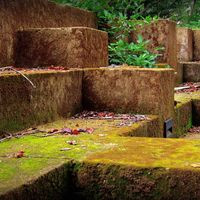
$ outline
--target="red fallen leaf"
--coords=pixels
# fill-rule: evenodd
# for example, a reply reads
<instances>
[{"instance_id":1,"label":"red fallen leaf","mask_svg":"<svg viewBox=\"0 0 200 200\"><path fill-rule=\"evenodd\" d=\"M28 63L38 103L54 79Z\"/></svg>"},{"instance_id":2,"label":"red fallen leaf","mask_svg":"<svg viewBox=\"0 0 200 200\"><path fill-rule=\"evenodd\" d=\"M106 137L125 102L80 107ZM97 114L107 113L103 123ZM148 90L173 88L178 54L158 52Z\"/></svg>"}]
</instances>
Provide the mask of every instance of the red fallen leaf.
<instances>
[{"instance_id":1,"label":"red fallen leaf","mask_svg":"<svg viewBox=\"0 0 200 200\"><path fill-rule=\"evenodd\" d=\"M98 117L105 117L106 115L106 113L104 112L100 112L99 114L98 112Z\"/></svg>"},{"instance_id":2,"label":"red fallen leaf","mask_svg":"<svg viewBox=\"0 0 200 200\"><path fill-rule=\"evenodd\" d=\"M112 116L113 118L114 114L114 113L113 114L112 112L107 114L110 118Z\"/></svg>"},{"instance_id":3,"label":"red fallen leaf","mask_svg":"<svg viewBox=\"0 0 200 200\"><path fill-rule=\"evenodd\" d=\"M25 152L21 150L20 152L19 150L19 152L15 154L15 158L20 158L24 157L24 154Z\"/></svg>"},{"instance_id":4,"label":"red fallen leaf","mask_svg":"<svg viewBox=\"0 0 200 200\"><path fill-rule=\"evenodd\" d=\"M88 128L87 127L86 132L90 133L90 134L94 132L94 128Z\"/></svg>"},{"instance_id":5,"label":"red fallen leaf","mask_svg":"<svg viewBox=\"0 0 200 200\"><path fill-rule=\"evenodd\" d=\"M75 128L72 132L73 135L78 135L79 133L80 132L76 129Z\"/></svg>"}]
</instances>

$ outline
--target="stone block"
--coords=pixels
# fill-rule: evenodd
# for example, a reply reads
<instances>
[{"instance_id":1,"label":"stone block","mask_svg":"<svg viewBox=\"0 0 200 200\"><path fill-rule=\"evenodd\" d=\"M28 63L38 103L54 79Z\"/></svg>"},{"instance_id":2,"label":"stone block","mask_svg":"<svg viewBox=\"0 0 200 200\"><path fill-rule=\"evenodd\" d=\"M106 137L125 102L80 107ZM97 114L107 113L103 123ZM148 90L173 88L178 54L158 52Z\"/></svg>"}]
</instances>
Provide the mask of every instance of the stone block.
<instances>
[{"instance_id":1,"label":"stone block","mask_svg":"<svg viewBox=\"0 0 200 200\"><path fill-rule=\"evenodd\" d=\"M192 101L190 100L187 101L178 103L176 107L175 108L174 125L173 129L173 133L178 137L185 134L192 126Z\"/></svg>"},{"instance_id":2,"label":"stone block","mask_svg":"<svg viewBox=\"0 0 200 200\"><path fill-rule=\"evenodd\" d=\"M174 111L174 70L170 69L143 69L128 67L129 68L109 69L104 68L96 69L84 70L83 81L83 103L84 107L88 109L107 110L124 113L130 112L134 113L147 114L151 114L158 115L162 124L163 121L173 117Z\"/></svg>"},{"instance_id":3,"label":"stone block","mask_svg":"<svg viewBox=\"0 0 200 200\"><path fill-rule=\"evenodd\" d=\"M193 56L193 61L200 61L200 30L193 30L194 43Z\"/></svg>"},{"instance_id":4,"label":"stone block","mask_svg":"<svg viewBox=\"0 0 200 200\"><path fill-rule=\"evenodd\" d=\"M20 130L37 125L44 123L50 122L57 119L61 117L68 117L80 111L82 107L82 71L78 70L74 71L59 72L39 73L26 73L27 77L37 86L34 89L22 76L16 75L0 75L0 131L15 131Z\"/></svg>"},{"instance_id":5,"label":"stone block","mask_svg":"<svg viewBox=\"0 0 200 200\"><path fill-rule=\"evenodd\" d=\"M34 29L30 29L18 32L16 37L15 60L15 65L22 67L35 67L42 66L42 67L51 65L64 66L71 68L83 68L100 67L104 67L108 65L108 37L106 32L105 32L90 28L78 27L71 27L67 28L56 28Z\"/></svg>"},{"instance_id":6,"label":"stone block","mask_svg":"<svg viewBox=\"0 0 200 200\"><path fill-rule=\"evenodd\" d=\"M177 52L178 60L183 62L192 61L193 59L193 33L191 29L179 27L177 29Z\"/></svg>"},{"instance_id":7,"label":"stone block","mask_svg":"<svg viewBox=\"0 0 200 200\"><path fill-rule=\"evenodd\" d=\"M138 34L142 35L145 40L149 40L148 50L153 53L160 54L162 55L158 57L158 62L162 63L166 63L172 66L175 70L176 72L177 68L177 54L176 27L176 23L172 21L160 19L150 24L146 25L143 27L138 27L138 29L131 34L131 40L135 42ZM163 50L156 50L156 47L162 47L165 49Z\"/></svg>"},{"instance_id":8,"label":"stone block","mask_svg":"<svg viewBox=\"0 0 200 200\"><path fill-rule=\"evenodd\" d=\"M183 65L183 81L186 82L199 82L200 80L200 62L184 62L182 63Z\"/></svg>"},{"instance_id":9,"label":"stone block","mask_svg":"<svg viewBox=\"0 0 200 200\"><path fill-rule=\"evenodd\" d=\"M24 0L23 2L18 0L0 0L0 26L1 30L0 35L0 66L12 65L14 64L13 59L13 50L14 36L15 32L19 30L23 30L27 28L43 28L50 27L54 28L59 27L75 27L79 26L86 27L97 28L97 21L96 16L94 13L65 5L65 6L60 5L48 0Z\"/></svg>"}]
</instances>

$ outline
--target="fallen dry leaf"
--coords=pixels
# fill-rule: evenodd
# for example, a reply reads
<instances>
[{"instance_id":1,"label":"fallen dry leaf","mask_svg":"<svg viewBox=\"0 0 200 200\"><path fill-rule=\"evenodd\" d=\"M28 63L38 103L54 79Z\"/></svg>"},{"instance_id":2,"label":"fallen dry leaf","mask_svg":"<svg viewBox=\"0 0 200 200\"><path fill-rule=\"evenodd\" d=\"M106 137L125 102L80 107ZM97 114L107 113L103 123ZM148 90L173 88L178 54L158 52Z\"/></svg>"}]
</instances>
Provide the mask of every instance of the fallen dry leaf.
<instances>
[{"instance_id":1,"label":"fallen dry leaf","mask_svg":"<svg viewBox=\"0 0 200 200\"><path fill-rule=\"evenodd\" d=\"M20 158L24 157L24 153L26 153L22 150L18 152L17 152L14 157L16 158Z\"/></svg>"}]
</instances>

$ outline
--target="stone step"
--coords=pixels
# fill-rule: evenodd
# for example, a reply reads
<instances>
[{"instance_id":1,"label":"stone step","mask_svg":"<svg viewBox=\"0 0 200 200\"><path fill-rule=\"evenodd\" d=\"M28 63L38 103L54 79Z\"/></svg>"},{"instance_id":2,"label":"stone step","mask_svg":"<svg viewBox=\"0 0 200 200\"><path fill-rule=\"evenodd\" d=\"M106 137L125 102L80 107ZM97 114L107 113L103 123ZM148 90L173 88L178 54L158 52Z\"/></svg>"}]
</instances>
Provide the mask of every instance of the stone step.
<instances>
[{"instance_id":1,"label":"stone step","mask_svg":"<svg viewBox=\"0 0 200 200\"><path fill-rule=\"evenodd\" d=\"M104 67L108 66L108 34L105 32L90 28L80 27L70 27L66 28L47 28L27 29L22 31L18 31L16 35L16 43L15 47L14 54L15 65L19 67L42 67L54 65L55 66L65 66L69 68L85 68L100 67Z\"/></svg>"},{"instance_id":2,"label":"stone step","mask_svg":"<svg viewBox=\"0 0 200 200\"><path fill-rule=\"evenodd\" d=\"M192 62L181 62L181 63L183 66L183 82L199 82L200 80L200 61L196 61Z\"/></svg>"}]
</instances>

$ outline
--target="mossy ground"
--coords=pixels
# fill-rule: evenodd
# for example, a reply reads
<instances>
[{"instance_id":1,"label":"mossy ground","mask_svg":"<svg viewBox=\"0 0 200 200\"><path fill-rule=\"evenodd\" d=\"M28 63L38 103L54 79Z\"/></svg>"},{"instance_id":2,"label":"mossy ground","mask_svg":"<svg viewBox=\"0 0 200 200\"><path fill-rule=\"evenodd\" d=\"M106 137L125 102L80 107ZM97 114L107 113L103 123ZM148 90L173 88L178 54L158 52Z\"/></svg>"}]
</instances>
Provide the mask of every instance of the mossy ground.
<instances>
[{"instance_id":1,"label":"mossy ground","mask_svg":"<svg viewBox=\"0 0 200 200\"><path fill-rule=\"evenodd\" d=\"M200 101L200 91L196 91L198 92L183 93L176 93L175 96L175 100L179 102L177 106L180 106L180 104L186 102L190 101L194 99L199 99Z\"/></svg>"},{"instance_id":2,"label":"mossy ground","mask_svg":"<svg viewBox=\"0 0 200 200\"><path fill-rule=\"evenodd\" d=\"M63 120L65 119L37 127L41 130L45 130L68 127L73 129L82 128L94 128L95 130L93 134L89 134L83 133L77 136L67 135L56 135L48 137L39 137L42 133L26 136L19 139L11 139L0 144L0 193L9 190L37 177L61 164L73 159L80 161L84 160L88 156L92 153L114 148L114 147L122 145L121 138L118 134L131 132L138 128L138 124L143 124L144 122L134 124L130 127L122 127L118 128L116 125L121 121L117 120L112 121L106 120ZM18 159L12 156L21 150L25 151L25 157ZM66 142L74 139L78 145L71 145ZM62 148L72 148L68 151L61 151Z\"/></svg>"},{"instance_id":3,"label":"mossy ground","mask_svg":"<svg viewBox=\"0 0 200 200\"><path fill-rule=\"evenodd\" d=\"M198 92L182 93L176 93L175 96L175 101L177 101L177 105L175 107L175 134L179 137L184 137L187 133L187 131L196 123L194 123L197 117L198 119L198 115L196 115L200 112L194 107L194 102L197 101L197 102L200 101L200 91L196 91Z\"/></svg>"},{"instance_id":4,"label":"mossy ground","mask_svg":"<svg viewBox=\"0 0 200 200\"><path fill-rule=\"evenodd\" d=\"M137 125L136 123L129 127L117 127L118 121L94 120L61 120L38 127L41 129L61 128L65 127L74 128L84 128L91 127L95 129L94 134L88 134L84 133L77 136L72 136L56 135L42 138L35 135L26 136L19 139L13 139L0 144L0 194L19 186L33 179L35 179L58 166L71 160L74 160L78 162L87 162L119 165L136 167L155 168L159 167L163 168L184 169L195 169L190 166L195 163L200 163L200 141L196 140L172 139L160 139L146 138L126 137L120 136L121 134L133 131ZM25 157L21 158L13 158L13 154L20 150L25 151ZM71 145L67 144L68 140L77 140L77 145ZM63 148L72 148L68 151L59 151Z\"/></svg>"}]
</instances>

